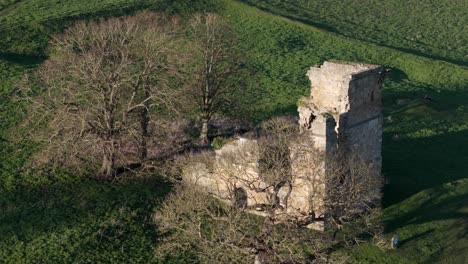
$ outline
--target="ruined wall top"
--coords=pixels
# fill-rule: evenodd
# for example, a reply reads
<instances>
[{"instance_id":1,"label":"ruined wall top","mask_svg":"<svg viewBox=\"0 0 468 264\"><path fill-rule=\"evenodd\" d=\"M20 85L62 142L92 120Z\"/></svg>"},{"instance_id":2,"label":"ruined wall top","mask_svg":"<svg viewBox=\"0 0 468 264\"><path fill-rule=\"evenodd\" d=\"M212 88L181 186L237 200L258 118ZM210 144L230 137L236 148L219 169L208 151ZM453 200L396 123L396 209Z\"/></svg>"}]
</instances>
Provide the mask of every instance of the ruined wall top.
<instances>
[{"instance_id":1,"label":"ruined wall top","mask_svg":"<svg viewBox=\"0 0 468 264\"><path fill-rule=\"evenodd\" d=\"M312 83L311 90L311 95L308 103L315 108L316 112L326 112L338 114L348 112L350 108L350 93L352 93L353 86L349 84L354 80L366 77L384 71L383 67L375 65L359 63L339 62L330 62L326 61L320 66L313 67L306 73ZM361 85L360 89L363 89Z\"/></svg>"}]
</instances>

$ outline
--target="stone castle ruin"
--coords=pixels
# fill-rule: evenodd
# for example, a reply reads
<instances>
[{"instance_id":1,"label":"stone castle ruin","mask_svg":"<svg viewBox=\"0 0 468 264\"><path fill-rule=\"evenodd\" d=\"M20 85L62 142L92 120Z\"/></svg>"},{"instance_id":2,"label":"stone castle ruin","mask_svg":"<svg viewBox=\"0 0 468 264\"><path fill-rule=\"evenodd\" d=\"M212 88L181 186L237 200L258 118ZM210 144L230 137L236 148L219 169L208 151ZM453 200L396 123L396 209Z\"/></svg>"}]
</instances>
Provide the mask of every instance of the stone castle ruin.
<instances>
[{"instance_id":1,"label":"stone castle ruin","mask_svg":"<svg viewBox=\"0 0 468 264\"><path fill-rule=\"evenodd\" d=\"M284 173L290 174L291 184L282 186L278 193L279 199L285 213L289 216L308 218L312 213L311 228L323 229L323 222L315 221L326 214L323 203L327 188L325 178L330 168L332 154L338 149L343 153L355 155L368 164L375 175L380 175L382 162L381 153L383 120L381 110L382 84L387 71L381 66L357 63L333 62L326 62L318 67L313 67L306 73L312 83L310 97L303 98L298 102L300 140L290 145L288 151L290 163ZM248 208L253 212L262 214L261 204L268 204L268 188L273 188L262 175L261 154L257 138L241 137L226 144L212 156L210 166L205 162L194 163L185 169L184 174L185 179L203 187L213 195L237 206Z\"/></svg>"}]
</instances>

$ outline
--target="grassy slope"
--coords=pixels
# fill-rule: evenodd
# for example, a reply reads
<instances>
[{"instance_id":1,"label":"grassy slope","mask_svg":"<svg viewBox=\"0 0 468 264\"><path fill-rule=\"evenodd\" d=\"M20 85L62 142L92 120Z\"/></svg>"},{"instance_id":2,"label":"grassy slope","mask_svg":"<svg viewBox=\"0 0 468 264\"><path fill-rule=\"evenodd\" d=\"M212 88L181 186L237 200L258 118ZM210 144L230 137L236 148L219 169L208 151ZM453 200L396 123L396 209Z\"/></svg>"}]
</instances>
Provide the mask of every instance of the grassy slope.
<instances>
[{"instance_id":1,"label":"grassy slope","mask_svg":"<svg viewBox=\"0 0 468 264\"><path fill-rule=\"evenodd\" d=\"M468 61L468 28L467 3L463 0L389 0L385 1L365 0L281 0L245 0L243 1L279 15L287 16L341 35L403 50L412 53L445 60L467 65Z\"/></svg>"},{"instance_id":2,"label":"grassy slope","mask_svg":"<svg viewBox=\"0 0 468 264\"><path fill-rule=\"evenodd\" d=\"M68 181L62 181L46 187L36 188L23 188L18 191L0 192L0 207L2 211L0 218L0 262L5 263L128 263L146 263L153 258L153 249L157 241L158 234L150 218L154 208L169 190L167 183L157 179L135 179L125 182L104 184L90 180Z\"/></svg>"},{"instance_id":3,"label":"grassy slope","mask_svg":"<svg viewBox=\"0 0 468 264\"><path fill-rule=\"evenodd\" d=\"M3 10L1 1L0 4L0 46L0 58L18 55L25 55L38 56L45 55L46 48L50 35L59 31L74 21L82 19L98 18L130 14L136 11L146 9L160 10L185 15L194 11L208 11L213 10L216 0L180 0L176 1L160 0L89 0L85 1L75 0L4 0Z\"/></svg>"},{"instance_id":4,"label":"grassy slope","mask_svg":"<svg viewBox=\"0 0 468 264\"><path fill-rule=\"evenodd\" d=\"M309 26L265 13L238 3L230 2L225 13L238 33L243 47L250 60L249 67L258 72L257 89L261 92L256 107L258 120L277 114L295 111L297 98L308 93L308 82L304 75L308 67L328 59L362 61L380 64L394 68L394 74L386 84L384 99L386 118L384 141L384 172L390 180L384 199L386 207L385 216L387 232L398 232L404 242L401 249L388 255L373 247L364 246L356 250L354 255L361 261L394 263L398 260L410 262L423 262L431 260L458 260L451 257L466 258L468 242L457 235L467 230L461 224L467 216L466 177L463 173L468 170L467 146L468 94L465 84L468 77L466 68L336 36ZM57 29L64 19L127 12L134 9L130 2L123 11L117 0L95 1L85 4L80 1L68 1L66 6L59 1L30 0L20 2L0 11L0 34L12 29L22 33L0 41L0 99L0 211L7 212L0 217L0 258L14 261L22 259L50 260L77 261L120 260L126 255L133 260L147 261L151 257L148 252L157 235L148 219L152 207L156 205L154 197L167 191L155 179L154 184L122 183L116 186L98 184L91 181L77 181L66 175L60 179L34 178L18 175L19 169L30 151L28 146L11 145L6 139L8 128L17 124L21 112L11 100L11 81L41 61L40 57L17 54L42 55L48 32ZM126 206L137 216L120 218L119 208ZM402 106L394 103L401 98L411 100L410 104ZM434 102L426 102L420 98L427 94L433 98ZM392 140L395 134L399 134L399 140ZM106 233L102 248L102 233ZM88 200L101 202L88 204ZM22 188L19 182L26 182Z\"/></svg>"},{"instance_id":5,"label":"grassy slope","mask_svg":"<svg viewBox=\"0 0 468 264\"><path fill-rule=\"evenodd\" d=\"M243 49L247 51L253 68L260 73L260 88L264 88L266 93L262 101L262 106L266 108L262 113L269 114L282 108L293 109L299 96L306 93L308 85L307 80L304 76L308 67L326 60L339 60L360 61L384 65L395 69L393 82L389 83L391 92L408 92L408 86L414 90L436 90L441 89L452 91L463 88L468 77L467 67L460 67L446 62L433 60L362 42L336 36L309 26L278 17L269 15L244 5L233 4L230 12L233 26L242 39Z\"/></svg>"},{"instance_id":6,"label":"grassy slope","mask_svg":"<svg viewBox=\"0 0 468 264\"><path fill-rule=\"evenodd\" d=\"M31 1L19 1L8 6L0 12L0 34L4 36L0 41L0 49L3 54L16 54L43 55L48 41L48 34L53 32L62 26L66 21L98 15L126 13L133 9L139 9L137 3L144 3L142 5L148 6L147 1L129 0L131 1L121 0L87 1L84 5L83 1L72 0L68 1L54 0L56 1L29 0ZM23 34L13 34L20 31Z\"/></svg>"},{"instance_id":7,"label":"grassy slope","mask_svg":"<svg viewBox=\"0 0 468 264\"><path fill-rule=\"evenodd\" d=\"M278 110L293 110L297 98L308 93L307 79L302 76L309 66L330 59L361 61L385 65L393 68L393 74L385 83L384 102L386 119L384 137L384 172L389 181L384 196L386 229L388 233L398 232L403 240L402 248L389 254L367 245L354 251L357 262L382 263L418 263L431 262L462 263L468 259L468 241L464 236L466 232L468 193L467 183L468 157L465 150L468 146L468 115L467 106L468 92L466 88L467 68L364 43L331 35L306 25L270 15L239 4L232 4L228 13L250 55L251 60L261 77L258 86L263 92L262 113ZM399 99L406 99L410 102L402 106L395 103ZM434 101L423 100L424 95L429 95Z\"/></svg>"},{"instance_id":8,"label":"grassy slope","mask_svg":"<svg viewBox=\"0 0 468 264\"><path fill-rule=\"evenodd\" d=\"M468 199L468 179L465 178L422 191L400 203L385 209L385 221L388 234L395 232L401 237L401 247L397 250L384 252L374 247L367 245L359 247L353 251L355 259L360 263L466 263L468 259L468 223L467 219L468 211L467 205Z\"/></svg>"}]
</instances>

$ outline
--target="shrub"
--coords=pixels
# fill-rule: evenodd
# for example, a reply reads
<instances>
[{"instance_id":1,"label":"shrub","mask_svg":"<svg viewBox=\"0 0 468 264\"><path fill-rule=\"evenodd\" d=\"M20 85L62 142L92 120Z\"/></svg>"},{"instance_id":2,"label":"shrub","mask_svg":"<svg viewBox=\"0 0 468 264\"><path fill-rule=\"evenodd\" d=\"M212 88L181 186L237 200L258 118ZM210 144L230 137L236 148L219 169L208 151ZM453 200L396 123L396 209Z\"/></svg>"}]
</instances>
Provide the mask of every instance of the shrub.
<instances>
[{"instance_id":1,"label":"shrub","mask_svg":"<svg viewBox=\"0 0 468 264\"><path fill-rule=\"evenodd\" d=\"M211 145L215 150L219 150L220 149L226 144L231 141L231 139L222 137L215 137L212 142Z\"/></svg>"}]
</instances>

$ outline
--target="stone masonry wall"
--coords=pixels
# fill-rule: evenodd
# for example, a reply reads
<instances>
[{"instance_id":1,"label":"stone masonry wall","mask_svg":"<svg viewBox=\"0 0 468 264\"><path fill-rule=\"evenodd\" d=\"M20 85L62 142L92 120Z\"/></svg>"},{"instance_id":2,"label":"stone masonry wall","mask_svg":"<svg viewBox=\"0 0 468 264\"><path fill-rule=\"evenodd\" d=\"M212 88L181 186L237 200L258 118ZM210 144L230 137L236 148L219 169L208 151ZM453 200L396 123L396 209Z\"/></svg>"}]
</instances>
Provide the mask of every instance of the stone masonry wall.
<instances>
[{"instance_id":1,"label":"stone masonry wall","mask_svg":"<svg viewBox=\"0 0 468 264\"><path fill-rule=\"evenodd\" d=\"M381 172L382 116L381 112L382 82L386 72L382 66L356 63L326 62L322 66L311 68L307 75L311 81L311 97L302 99L299 109L301 132L310 134L316 147L331 151L339 147L343 151L360 157L365 160L376 163L376 171ZM336 123L335 131L336 135L331 131L323 138L323 117L316 118L323 115L329 119L333 118Z\"/></svg>"},{"instance_id":2,"label":"stone masonry wall","mask_svg":"<svg viewBox=\"0 0 468 264\"><path fill-rule=\"evenodd\" d=\"M301 99L298 105L300 135L301 141L289 146L291 158L292 186L284 189L286 209L288 214L306 216L310 214L318 216L327 214L323 208L323 199L326 189L323 180L327 173L327 162L334 153L339 150L347 155L355 155L373 165L376 175L381 173L382 118L381 110L382 84L386 71L381 66L358 63L334 62L326 62L318 67L312 67L307 74L311 82L311 90L310 97ZM265 193L259 192L263 185L258 166L259 155L257 141L253 139L240 138L227 144L220 150L216 151L213 168L209 169L202 164L195 164L185 169L185 178L205 188L214 195L228 202L235 202L237 196L241 193L246 206L250 206L267 202Z\"/></svg>"}]
</instances>

